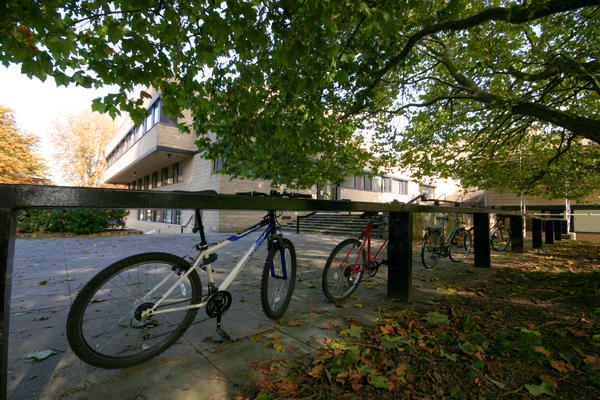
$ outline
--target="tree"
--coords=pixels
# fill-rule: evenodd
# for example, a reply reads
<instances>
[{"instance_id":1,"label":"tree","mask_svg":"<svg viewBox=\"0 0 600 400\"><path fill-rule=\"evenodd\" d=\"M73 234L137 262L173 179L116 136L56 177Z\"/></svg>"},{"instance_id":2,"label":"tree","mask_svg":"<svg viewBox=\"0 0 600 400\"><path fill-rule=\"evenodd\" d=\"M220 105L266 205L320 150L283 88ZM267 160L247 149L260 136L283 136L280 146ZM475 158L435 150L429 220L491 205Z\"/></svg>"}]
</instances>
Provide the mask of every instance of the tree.
<instances>
[{"instance_id":1,"label":"tree","mask_svg":"<svg viewBox=\"0 0 600 400\"><path fill-rule=\"evenodd\" d=\"M103 186L103 175L106 165L104 150L108 142L116 134L117 128L113 120L107 115L83 111L77 114L68 115L65 122L56 121L52 139L56 150L54 157L56 163L61 166L61 171L66 182L75 186L96 187Z\"/></svg>"},{"instance_id":2,"label":"tree","mask_svg":"<svg viewBox=\"0 0 600 400\"><path fill-rule=\"evenodd\" d=\"M13 110L0 106L0 183L21 184L28 184L35 183L36 179L44 175L46 168L41 159L36 153L36 145L40 142L36 136L24 133L19 130L17 126Z\"/></svg>"},{"instance_id":3,"label":"tree","mask_svg":"<svg viewBox=\"0 0 600 400\"><path fill-rule=\"evenodd\" d=\"M306 186L329 179L338 183L346 173L359 173L363 169L403 165L423 174L463 178L467 183L498 184L500 175L521 156L519 175L544 187L544 182L567 181L555 166L571 157L586 174L598 173L598 165L587 156L596 155L600 141L600 42L600 0L509 0L353 1L297 0L229 1L82 1L66 3L55 0L8 4L6 13L9 23L1 25L3 63L22 63L22 72L43 79L50 73L60 85L74 82L83 86L118 84L119 91L93 103L96 111L118 113L117 105L141 121L141 99L127 99L127 92L139 84L160 88L167 112L176 117L185 108L191 109L199 147L208 148L207 157L223 159L223 172L238 176L268 178L274 182ZM523 151L534 145L539 151L524 170ZM218 140L211 143L208 133L213 132Z\"/></svg>"}]
</instances>

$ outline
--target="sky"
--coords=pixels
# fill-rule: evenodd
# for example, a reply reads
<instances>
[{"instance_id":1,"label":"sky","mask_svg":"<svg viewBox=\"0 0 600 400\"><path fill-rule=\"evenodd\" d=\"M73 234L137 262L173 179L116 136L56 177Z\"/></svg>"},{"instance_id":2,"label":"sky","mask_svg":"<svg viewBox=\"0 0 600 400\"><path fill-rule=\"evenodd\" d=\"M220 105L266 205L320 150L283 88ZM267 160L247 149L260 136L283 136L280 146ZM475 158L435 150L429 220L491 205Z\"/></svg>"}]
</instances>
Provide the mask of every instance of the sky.
<instances>
[{"instance_id":1,"label":"sky","mask_svg":"<svg viewBox=\"0 0 600 400\"><path fill-rule=\"evenodd\" d=\"M69 114L91 109L92 100L108 93L109 89L86 89L72 85L68 87L57 87L53 78L49 77L43 82L36 78L30 79L20 73L20 67L13 65L7 68L0 64L0 105L14 110L17 124L22 131L35 134L41 138L41 144L40 153L46 160L52 172L51 178L56 184L61 184L60 176L54 169L51 161L52 147L50 139L54 122L63 119Z\"/></svg>"}]
</instances>

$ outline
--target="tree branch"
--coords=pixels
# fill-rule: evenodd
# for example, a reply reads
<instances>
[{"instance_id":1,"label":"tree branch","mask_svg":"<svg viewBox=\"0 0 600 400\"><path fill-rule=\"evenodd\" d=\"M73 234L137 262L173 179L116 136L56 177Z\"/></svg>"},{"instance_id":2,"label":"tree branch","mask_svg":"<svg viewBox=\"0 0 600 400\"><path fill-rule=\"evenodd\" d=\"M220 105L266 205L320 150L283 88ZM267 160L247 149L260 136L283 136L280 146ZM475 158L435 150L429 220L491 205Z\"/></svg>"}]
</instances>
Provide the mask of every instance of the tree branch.
<instances>
[{"instance_id":1,"label":"tree branch","mask_svg":"<svg viewBox=\"0 0 600 400\"><path fill-rule=\"evenodd\" d=\"M364 107L365 100L388 72L403 62L419 41L428 36L444 31L459 31L474 27L490 21L503 21L512 24L520 24L558 13L596 5L600 5L600 0L573 0L569 1L559 0L550 0L546 2L515 6L507 8L501 7L495 7L484 10L472 16L461 19L451 19L427 26L411 35L400 52L389 60L380 70L376 72L370 85L357 96L358 98L352 110L354 114Z\"/></svg>"},{"instance_id":2,"label":"tree branch","mask_svg":"<svg viewBox=\"0 0 600 400\"><path fill-rule=\"evenodd\" d=\"M469 92L473 96L473 100L484 103L493 108L498 108L510 111L514 114L533 117L538 119L569 130L578 136L582 136L600 144L600 121L595 119L575 115L565 111L551 108L545 105L531 102L523 101L512 102L501 97L485 91L478 86L475 82L460 72L446 50L443 57L442 61L453 78Z\"/></svg>"}]
</instances>

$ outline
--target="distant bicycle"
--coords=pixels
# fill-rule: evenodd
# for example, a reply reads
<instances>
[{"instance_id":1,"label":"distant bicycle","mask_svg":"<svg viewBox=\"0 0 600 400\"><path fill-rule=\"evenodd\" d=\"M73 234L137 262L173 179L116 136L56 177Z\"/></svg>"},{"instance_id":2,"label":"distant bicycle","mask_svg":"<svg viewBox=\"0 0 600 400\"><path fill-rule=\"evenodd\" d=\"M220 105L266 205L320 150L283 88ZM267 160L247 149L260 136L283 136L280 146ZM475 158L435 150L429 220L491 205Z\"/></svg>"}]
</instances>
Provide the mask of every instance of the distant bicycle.
<instances>
[{"instance_id":1,"label":"distant bicycle","mask_svg":"<svg viewBox=\"0 0 600 400\"><path fill-rule=\"evenodd\" d=\"M372 250L371 252L372 229L382 226L388 226L389 222L376 223L372 222L368 222L365 230L361 232L357 239L353 238L347 239L338 244L332 251L327 260L322 276L322 288L325 296L331 302L339 302L348 298L357 288L364 273L368 273L371 277L375 275L382 264L387 264L387 260L378 260L387 246L388 240L387 238L372 257ZM369 217L377 215L376 213L365 212L360 217Z\"/></svg>"},{"instance_id":2,"label":"distant bicycle","mask_svg":"<svg viewBox=\"0 0 600 400\"><path fill-rule=\"evenodd\" d=\"M497 215L495 224L492 227L490 233L490 244L493 249L497 251L503 251L507 249L511 242L510 237L510 232L505 226L505 217L498 217Z\"/></svg>"},{"instance_id":3,"label":"distant bicycle","mask_svg":"<svg viewBox=\"0 0 600 400\"><path fill-rule=\"evenodd\" d=\"M438 262L441 257L449 256L452 261L458 262L464 259L469 255L472 245L472 237L470 232L463 226L459 227L458 218L457 218L454 226L448 235L447 240L444 236L444 226L449 216L445 215L436 217L437 226L425 228L425 233L422 241L421 254L422 263L425 268L433 268Z\"/></svg>"}]
</instances>

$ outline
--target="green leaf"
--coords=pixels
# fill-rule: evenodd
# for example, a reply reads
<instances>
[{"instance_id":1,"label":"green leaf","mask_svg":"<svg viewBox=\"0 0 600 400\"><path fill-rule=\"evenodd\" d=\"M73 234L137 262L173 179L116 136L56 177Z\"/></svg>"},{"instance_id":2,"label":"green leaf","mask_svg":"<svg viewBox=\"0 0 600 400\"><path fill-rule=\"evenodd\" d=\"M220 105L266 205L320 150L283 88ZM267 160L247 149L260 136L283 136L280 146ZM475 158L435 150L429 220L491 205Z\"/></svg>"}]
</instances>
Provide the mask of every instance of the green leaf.
<instances>
[{"instance_id":1,"label":"green leaf","mask_svg":"<svg viewBox=\"0 0 600 400\"><path fill-rule=\"evenodd\" d=\"M442 323L448 325L449 325L450 322L448 316L445 314L440 313L435 311L430 311L432 312L428 312L423 318L420 319L427 321L429 324L433 325Z\"/></svg>"},{"instance_id":2,"label":"green leaf","mask_svg":"<svg viewBox=\"0 0 600 400\"><path fill-rule=\"evenodd\" d=\"M441 352L441 356L442 356L454 362L456 362L458 358L458 354L454 353L447 353L443 351Z\"/></svg>"},{"instance_id":3,"label":"green leaf","mask_svg":"<svg viewBox=\"0 0 600 400\"><path fill-rule=\"evenodd\" d=\"M354 325L346 329L343 330L339 333L342 335L348 335L355 338L360 338L363 332L363 329L358 326Z\"/></svg>"},{"instance_id":4,"label":"green leaf","mask_svg":"<svg viewBox=\"0 0 600 400\"><path fill-rule=\"evenodd\" d=\"M551 395L549 396L553 396L556 394L555 390L551 385L546 382L542 382L540 385L530 384L526 384L525 387L529 393L536 397L538 397L544 394Z\"/></svg>"},{"instance_id":5,"label":"green leaf","mask_svg":"<svg viewBox=\"0 0 600 400\"><path fill-rule=\"evenodd\" d=\"M255 398L255 400L270 400L271 398L271 396L263 390L261 390L257 395Z\"/></svg>"},{"instance_id":6,"label":"green leaf","mask_svg":"<svg viewBox=\"0 0 600 400\"><path fill-rule=\"evenodd\" d=\"M377 388L385 389L388 385L388 381L386 377L381 375L369 375L368 380L369 384Z\"/></svg>"}]
</instances>

